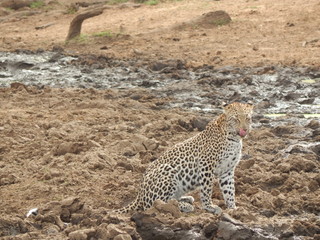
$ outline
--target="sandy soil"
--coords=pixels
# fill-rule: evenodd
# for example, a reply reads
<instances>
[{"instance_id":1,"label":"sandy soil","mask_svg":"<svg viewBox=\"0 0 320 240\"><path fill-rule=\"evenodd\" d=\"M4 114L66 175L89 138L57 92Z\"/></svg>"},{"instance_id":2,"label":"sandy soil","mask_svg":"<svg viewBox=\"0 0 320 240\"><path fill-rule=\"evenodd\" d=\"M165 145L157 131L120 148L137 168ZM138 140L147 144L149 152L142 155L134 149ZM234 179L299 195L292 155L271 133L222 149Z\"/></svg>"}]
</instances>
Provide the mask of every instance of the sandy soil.
<instances>
[{"instance_id":1,"label":"sandy soil","mask_svg":"<svg viewBox=\"0 0 320 240\"><path fill-rule=\"evenodd\" d=\"M0 238L7 239L204 239L320 239L319 169L320 165L320 125L318 119L304 121L303 125L286 119L274 120L255 115L254 122L256 126L244 143L243 158L236 172L237 210L226 210L218 186L214 187L214 202L224 209L224 216L215 216L200 210L198 192L194 192L196 211L190 215L177 212L176 202L160 203L147 212L124 216L110 215L106 211L123 206L134 199L142 175L149 162L153 161L170 146L192 136L201 130L212 114L167 107L172 99L161 99L146 89L101 90L91 89L59 89L12 84L10 88L0 88L0 125ZM169 1L153 6L128 4L126 8L114 5L101 15L83 22L83 33L90 35L84 39L66 45L64 41L68 30L68 26L74 15L64 13L68 7L65 0L37 10L24 9L12 12L5 9L0 21L0 51L13 51L17 49L44 50L61 47L66 54L87 54L104 55L111 58L138 59L149 62L172 59L182 59L189 66L211 65L224 66L307 65L319 71L320 47L319 1L285 0L277 3L265 0L253 1L185 1ZM190 27L177 30L177 26L194 19L206 12L222 9L229 13L233 21L227 25L212 28ZM106 30L113 31L113 37L95 37L91 35ZM39 208L37 216L26 218L26 213L33 208ZM55 24L43 29L34 28L49 23ZM27 16L29 11L35 11L35 15ZM281 123L274 126L273 121Z\"/></svg>"}]
</instances>

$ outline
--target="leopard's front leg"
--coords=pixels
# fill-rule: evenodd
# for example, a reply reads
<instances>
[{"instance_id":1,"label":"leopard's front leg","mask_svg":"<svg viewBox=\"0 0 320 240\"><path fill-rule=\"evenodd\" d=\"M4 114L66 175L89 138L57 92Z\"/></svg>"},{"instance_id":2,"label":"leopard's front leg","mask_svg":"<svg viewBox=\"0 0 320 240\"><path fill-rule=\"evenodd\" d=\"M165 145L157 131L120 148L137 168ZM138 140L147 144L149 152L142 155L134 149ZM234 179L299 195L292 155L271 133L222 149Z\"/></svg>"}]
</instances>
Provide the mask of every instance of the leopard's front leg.
<instances>
[{"instance_id":1,"label":"leopard's front leg","mask_svg":"<svg viewBox=\"0 0 320 240\"><path fill-rule=\"evenodd\" d=\"M200 182L199 182L201 187L200 190L200 197L202 204L203 209L207 211L215 214L219 214L222 212L221 208L215 205L213 205L212 200L212 185L214 176L212 173L206 172L207 173L202 172L200 175Z\"/></svg>"},{"instance_id":2,"label":"leopard's front leg","mask_svg":"<svg viewBox=\"0 0 320 240\"><path fill-rule=\"evenodd\" d=\"M227 207L227 208L234 209L236 208L235 200L235 196L234 177L234 169L232 169L227 172L223 174L219 177L219 183L220 189L223 195L224 200Z\"/></svg>"}]
</instances>

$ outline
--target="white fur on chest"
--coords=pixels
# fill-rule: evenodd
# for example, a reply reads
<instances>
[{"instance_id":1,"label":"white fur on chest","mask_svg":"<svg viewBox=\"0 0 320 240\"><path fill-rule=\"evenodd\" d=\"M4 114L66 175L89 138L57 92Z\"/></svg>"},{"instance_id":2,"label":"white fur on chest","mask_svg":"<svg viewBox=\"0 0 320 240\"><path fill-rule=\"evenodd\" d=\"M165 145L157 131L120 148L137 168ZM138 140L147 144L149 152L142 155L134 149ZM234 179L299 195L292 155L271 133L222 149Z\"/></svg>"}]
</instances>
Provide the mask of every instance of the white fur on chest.
<instances>
[{"instance_id":1,"label":"white fur on chest","mask_svg":"<svg viewBox=\"0 0 320 240\"><path fill-rule=\"evenodd\" d=\"M242 145L242 141L238 142L233 141L229 141L228 140L226 149L220 154L218 163L217 163L215 171L215 175L220 176L225 173L236 167L240 160L241 156Z\"/></svg>"}]
</instances>

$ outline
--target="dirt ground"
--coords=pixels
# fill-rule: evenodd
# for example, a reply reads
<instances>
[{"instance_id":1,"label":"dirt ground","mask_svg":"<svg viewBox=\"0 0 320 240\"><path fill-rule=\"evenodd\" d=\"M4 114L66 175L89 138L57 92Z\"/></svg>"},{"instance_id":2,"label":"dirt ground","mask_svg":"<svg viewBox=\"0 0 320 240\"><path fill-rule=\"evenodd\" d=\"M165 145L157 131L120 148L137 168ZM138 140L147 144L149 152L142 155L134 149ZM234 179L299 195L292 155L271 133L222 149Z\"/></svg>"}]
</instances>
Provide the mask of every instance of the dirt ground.
<instances>
[{"instance_id":1,"label":"dirt ground","mask_svg":"<svg viewBox=\"0 0 320 240\"><path fill-rule=\"evenodd\" d=\"M320 239L320 174L320 126L318 118L301 121L299 117L278 119L270 119L261 115L267 104L265 99L258 104L254 118L254 128L244 143L243 158L236 171L237 210L226 210L218 186L214 186L213 202L222 207L225 213L217 217L201 210L197 191L192 193L196 200L194 214L182 214L177 211L175 202L159 203L147 212L122 216L107 214L109 209L120 208L134 199L143 173L147 166L169 147L192 136L202 130L208 120L217 115L204 112L169 107L173 98L161 98L148 89L109 89L53 88L45 86L28 86L24 84L14 84L0 90L0 239L9 239L209 239ZM315 79L319 79L320 55L320 3L316 0L305 1L301 0L292 1L244 0L201 1L195 0L169 1L153 6L135 3L112 5L101 14L84 22L82 32L84 36L70 43L65 43L69 25L75 14L70 11L70 1L53 1L38 9L23 8L15 11L2 8L0 20L0 51L15 51L20 48L35 51L57 49L67 55L97 56L148 63L169 60L183 60L187 67L203 67L203 65L243 67L254 66L305 66L312 70ZM231 15L232 22L226 25L209 28L184 25L205 13L222 9ZM38 208L37 216L25 217L31 208ZM111 36L93 36L105 31L111 31ZM91 66L99 61L88 58L86 64ZM318 98L316 89L320 84L316 84L313 97ZM286 101L291 101L290 95L285 95ZM39 27L53 23L48 27L35 29Z\"/></svg>"},{"instance_id":2,"label":"dirt ground","mask_svg":"<svg viewBox=\"0 0 320 240\"><path fill-rule=\"evenodd\" d=\"M65 46L65 40L68 32L69 24L76 14L65 14L73 10L70 10L69 3L78 1L53 1L44 9L32 9L32 15L28 16L30 11L26 10L19 14L10 12L0 20L1 43L0 50L31 49L51 49L55 46L60 46L72 53L88 53L101 54L118 58L139 58L148 60L171 59L185 59L192 65L208 64L213 65L264 65L276 63L290 65L319 65L320 54L318 50L320 45L319 27L320 23L318 15L320 8L320 3L316 0L302 1L304 0L291 1L245 0L233 1L229 0L219 1L204 0L200 1L196 0L170 1L153 6L142 4L112 5L112 9L105 9L102 15L84 21L82 33L89 36L106 31L111 31L114 37L95 37ZM178 31L176 27L195 19L205 13L224 9L231 17L233 23L217 27L203 28L196 25ZM53 24L46 28L34 29L48 24ZM87 10L81 7L79 11Z\"/></svg>"}]
</instances>

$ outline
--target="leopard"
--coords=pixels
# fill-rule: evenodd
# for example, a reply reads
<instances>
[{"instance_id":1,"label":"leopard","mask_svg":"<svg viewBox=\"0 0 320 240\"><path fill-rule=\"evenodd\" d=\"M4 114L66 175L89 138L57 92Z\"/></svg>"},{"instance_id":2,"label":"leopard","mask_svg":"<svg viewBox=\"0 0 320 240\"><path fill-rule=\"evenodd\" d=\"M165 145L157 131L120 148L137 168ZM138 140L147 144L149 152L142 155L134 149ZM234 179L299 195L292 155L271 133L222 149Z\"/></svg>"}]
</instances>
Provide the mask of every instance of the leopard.
<instances>
[{"instance_id":1,"label":"leopard","mask_svg":"<svg viewBox=\"0 0 320 240\"><path fill-rule=\"evenodd\" d=\"M203 131L184 141L175 145L167 150L156 160L150 163L143 176L136 198L128 205L122 208L114 210L114 212L120 214L138 211L144 211L152 207L153 203L157 200L161 200L167 202L172 199L176 199L181 212L190 212L194 211L194 197L186 195L197 188L200 193L200 198L202 209L213 214L219 214L223 210L218 206L213 204L212 196L214 180L218 179L219 187L223 197L227 209L236 209L235 196L235 180L234 182L235 169L241 159L242 149L242 141L249 133L251 129L252 115L254 106L249 103L234 102L223 107L223 113L209 122Z\"/></svg>"}]
</instances>

